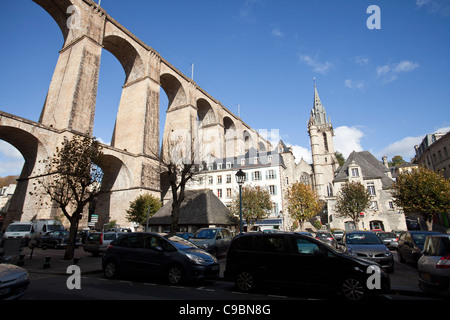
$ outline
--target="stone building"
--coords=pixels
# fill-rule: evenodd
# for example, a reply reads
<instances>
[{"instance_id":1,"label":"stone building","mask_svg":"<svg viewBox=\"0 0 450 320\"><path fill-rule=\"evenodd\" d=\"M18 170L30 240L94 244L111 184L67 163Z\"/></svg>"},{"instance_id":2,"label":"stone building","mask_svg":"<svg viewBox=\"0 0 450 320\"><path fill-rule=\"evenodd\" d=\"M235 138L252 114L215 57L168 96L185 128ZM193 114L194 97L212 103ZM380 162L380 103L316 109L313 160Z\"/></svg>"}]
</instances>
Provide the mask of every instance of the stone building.
<instances>
[{"instance_id":1,"label":"stone building","mask_svg":"<svg viewBox=\"0 0 450 320\"><path fill-rule=\"evenodd\" d=\"M420 145L415 146L416 155L416 159L418 164L437 172L441 172L446 179L450 179L450 132L445 133L435 133L426 135L422 141Z\"/></svg>"},{"instance_id":2,"label":"stone building","mask_svg":"<svg viewBox=\"0 0 450 320\"><path fill-rule=\"evenodd\" d=\"M348 230L358 229L361 230L382 230L386 231L397 230L406 230L406 224L405 217L401 210L394 205L390 189L393 183L390 171L386 163L385 165L380 162L368 151L357 152L353 151L349 156L343 166L338 169L332 182L334 191L333 195L327 197L328 207L328 215L329 227L334 228ZM360 218L359 225L355 226L351 219L339 216L335 210L337 195L345 182L359 182L365 186L371 195L371 203L369 208L364 212L360 214Z\"/></svg>"}]
</instances>

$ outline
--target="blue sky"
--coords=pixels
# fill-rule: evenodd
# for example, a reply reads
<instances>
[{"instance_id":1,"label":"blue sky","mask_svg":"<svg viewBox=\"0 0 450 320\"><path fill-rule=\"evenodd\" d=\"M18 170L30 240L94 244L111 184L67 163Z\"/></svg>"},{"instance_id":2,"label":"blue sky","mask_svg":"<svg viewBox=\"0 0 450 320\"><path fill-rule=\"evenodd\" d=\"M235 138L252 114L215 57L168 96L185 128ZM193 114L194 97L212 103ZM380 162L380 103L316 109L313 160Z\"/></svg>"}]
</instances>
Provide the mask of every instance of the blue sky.
<instances>
[{"instance_id":1,"label":"blue sky","mask_svg":"<svg viewBox=\"0 0 450 320\"><path fill-rule=\"evenodd\" d=\"M186 75L191 77L191 67L194 63L194 81L236 115L240 105L240 117L253 128L275 133L287 144L292 145L298 160L303 157L310 162L310 148L306 125L312 108L314 77L322 101L335 129L335 148L347 155L352 151L369 150L379 159L386 154L389 159L398 154L409 160L414 154L414 147L427 133L450 130L450 0L318 0L314 1L298 0L271 1L267 0L132 0L128 1L102 0L101 5L111 16ZM57 25L45 11L30 0L0 1L0 65L0 110L36 121L39 117L63 41L62 35ZM103 49L94 128L94 135L105 142L110 142L125 75L119 62L107 51ZM23 159L18 151L6 143L0 142L0 176L20 173ZM380 8L381 29L369 29L366 22L373 14L366 9L372 4ZM161 112L167 107L165 96L161 91Z\"/></svg>"}]
</instances>

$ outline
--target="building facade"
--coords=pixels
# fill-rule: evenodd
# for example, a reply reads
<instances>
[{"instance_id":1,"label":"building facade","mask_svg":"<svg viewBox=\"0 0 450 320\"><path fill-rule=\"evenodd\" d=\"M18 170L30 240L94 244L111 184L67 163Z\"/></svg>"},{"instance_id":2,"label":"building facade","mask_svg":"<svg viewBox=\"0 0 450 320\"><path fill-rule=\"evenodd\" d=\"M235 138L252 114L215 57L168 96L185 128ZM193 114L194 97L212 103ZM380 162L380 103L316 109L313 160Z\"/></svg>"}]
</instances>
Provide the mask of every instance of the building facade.
<instances>
[{"instance_id":1,"label":"building facade","mask_svg":"<svg viewBox=\"0 0 450 320\"><path fill-rule=\"evenodd\" d=\"M435 133L426 135L422 141L420 145L415 146L416 155L416 159L418 164L434 171L442 173L442 174L446 179L450 179L450 132L445 133Z\"/></svg>"}]
</instances>

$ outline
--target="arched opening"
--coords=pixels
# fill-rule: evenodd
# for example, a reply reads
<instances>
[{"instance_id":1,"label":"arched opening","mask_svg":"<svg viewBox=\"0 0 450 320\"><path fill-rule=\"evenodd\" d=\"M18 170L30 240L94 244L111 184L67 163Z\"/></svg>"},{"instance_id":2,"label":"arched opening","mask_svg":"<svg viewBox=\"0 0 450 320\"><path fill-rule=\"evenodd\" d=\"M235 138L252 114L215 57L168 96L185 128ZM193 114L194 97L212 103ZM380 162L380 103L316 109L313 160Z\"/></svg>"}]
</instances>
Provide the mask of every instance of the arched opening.
<instances>
[{"instance_id":1,"label":"arched opening","mask_svg":"<svg viewBox=\"0 0 450 320\"><path fill-rule=\"evenodd\" d=\"M224 131L224 145L225 147L224 154L226 158L234 157L236 152L236 137L236 126L232 119L228 117L224 117L223 121Z\"/></svg>"},{"instance_id":2,"label":"arched opening","mask_svg":"<svg viewBox=\"0 0 450 320\"><path fill-rule=\"evenodd\" d=\"M160 142L161 146L160 151L163 156L168 149L168 143L174 139L178 139L177 136L186 136L186 132L182 132L187 127L185 122L190 121L190 116L188 107L181 110L181 107L186 106L187 102L185 91L180 81L173 75L168 73L167 73L163 73L160 77ZM162 95L161 88L164 93Z\"/></svg>"},{"instance_id":3,"label":"arched opening","mask_svg":"<svg viewBox=\"0 0 450 320\"><path fill-rule=\"evenodd\" d=\"M260 151L267 151L266 148L265 144L264 143L260 141L258 144L259 150Z\"/></svg>"},{"instance_id":4,"label":"arched opening","mask_svg":"<svg viewBox=\"0 0 450 320\"><path fill-rule=\"evenodd\" d=\"M250 149L250 148L253 144L253 140L250 134L247 130L244 130L243 134L244 146L245 152L243 153L247 153Z\"/></svg>"},{"instance_id":5,"label":"arched opening","mask_svg":"<svg viewBox=\"0 0 450 320\"><path fill-rule=\"evenodd\" d=\"M214 112L210 104L204 99L201 98L197 100L197 118L198 128L200 129L211 124L215 123L216 119L215 118Z\"/></svg>"}]
</instances>

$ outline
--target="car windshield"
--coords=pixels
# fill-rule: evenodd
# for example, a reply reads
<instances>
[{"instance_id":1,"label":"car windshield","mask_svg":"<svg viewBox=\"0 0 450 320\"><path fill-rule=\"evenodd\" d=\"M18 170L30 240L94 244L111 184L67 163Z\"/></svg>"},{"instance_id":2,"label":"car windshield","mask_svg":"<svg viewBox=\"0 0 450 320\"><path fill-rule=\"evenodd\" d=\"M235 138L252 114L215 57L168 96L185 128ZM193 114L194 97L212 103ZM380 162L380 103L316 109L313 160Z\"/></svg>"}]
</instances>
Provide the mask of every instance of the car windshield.
<instances>
[{"instance_id":1,"label":"car windshield","mask_svg":"<svg viewBox=\"0 0 450 320\"><path fill-rule=\"evenodd\" d=\"M332 238L332 237L330 233L318 233L317 232L316 237L321 239Z\"/></svg>"},{"instance_id":2,"label":"car windshield","mask_svg":"<svg viewBox=\"0 0 450 320\"><path fill-rule=\"evenodd\" d=\"M382 233L378 234L378 237L381 239L393 238L397 238L398 237L394 234L396 233L391 233L385 232L387 233Z\"/></svg>"},{"instance_id":3,"label":"car windshield","mask_svg":"<svg viewBox=\"0 0 450 320\"><path fill-rule=\"evenodd\" d=\"M171 236L167 235L163 237L170 241L170 243L176 247L178 249L185 250L198 248L195 244L178 236Z\"/></svg>"},{"instance_id":4,"label":"car windshield","mask_svg":"<svg viewBox=\"0 0 450 320\"><path fill-rule=\"evenodd\" d=\"M375 234L371 233L352 233L347 235L346 242L348 244L357 244L361 245L372 244L379 244L383 243L381 241Z\"/></svg>"},{"instance_id":5,"label":"car windshield","mask_svg":"<svg viewBox=\"0 0 450 320\"><path fill-rule=\"evenodd\" d=\"M421 245L423 245L425 243L426 237L437 233L411 233L412 238L416 244Z\"/></svg>"},{"instance_id":6,"label":"car windshield","mask_svg":"<svg viewBox=\"0 0 450 320\"><path fill-rule=\"evenodd\" d=\"M32 226L31 224L10 224L6 230L6 232L19 232L30 231Z\"/></svg>"},{"instance_id":7,"label":"car windshield","mask_svg":"<svg viewBox=\"0 0 450 320\"><path fill-rule=\"evenodd\" d=\"M193 238L196 239L211 239L215 238L217 231L216 229L202 229L204 230L199 230L194 236Z\"/></svg>"}]
</instances>

